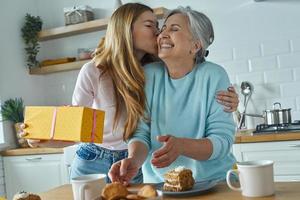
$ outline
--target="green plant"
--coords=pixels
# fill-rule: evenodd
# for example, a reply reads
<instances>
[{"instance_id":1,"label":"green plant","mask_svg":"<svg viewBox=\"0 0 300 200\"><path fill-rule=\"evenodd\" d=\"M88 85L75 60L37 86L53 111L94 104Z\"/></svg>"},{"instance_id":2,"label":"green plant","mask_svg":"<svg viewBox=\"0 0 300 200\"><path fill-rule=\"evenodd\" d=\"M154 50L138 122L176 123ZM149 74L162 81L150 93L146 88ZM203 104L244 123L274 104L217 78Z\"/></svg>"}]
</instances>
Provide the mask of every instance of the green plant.
<instances>
[{"instance_id":1,"label":"green plant","mask_svg":"<svg viewBox=\"0 0 300 200\"><path fill-rule=\"evenodd\" d=\"M40 32L42 28L42 21L40 17L39 16L35 17L36 16L31 16L30 14L26 14L25 18L25 22L21 30L22 34L22 38L23 38L26 45L25 50L27 54L27 64L29 68L37 66L39 63L36 58L37 55L39 51L38 34L39 30Z\"/></svg>"},{"instance_id":2,"label":"green plant","mask_svg":"<svg viewBox=\"0 0 300 200\"><path fill-rule=\"evenodd\" d=\"M11 121L14 123L24 122L24 106L22 98L16 98L14 99L10 99L4 102L4 103L1 107L2 120L5 121Z\"/></svg>"}]
</instances>

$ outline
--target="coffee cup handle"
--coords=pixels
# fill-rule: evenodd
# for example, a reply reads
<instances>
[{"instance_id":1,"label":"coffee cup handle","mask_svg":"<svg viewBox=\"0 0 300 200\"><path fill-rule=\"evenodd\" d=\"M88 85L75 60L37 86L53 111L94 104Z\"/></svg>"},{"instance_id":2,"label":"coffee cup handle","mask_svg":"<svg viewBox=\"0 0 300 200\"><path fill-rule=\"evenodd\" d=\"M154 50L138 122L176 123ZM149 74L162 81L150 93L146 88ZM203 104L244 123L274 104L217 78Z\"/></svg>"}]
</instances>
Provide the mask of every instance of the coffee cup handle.
<instances>
[{"instance_id":1,"label":"coffee cup handle","mask_svg":"<svg viewBox=\"0 0 300 200\"><path fill-rule=\"evenodd\" d=\"M227 184L229 187L231 189L235 191L241 191L241 187L236 187L231 184L230 178L231 174L236 173L237 175L238 171L237 169L232 169L228 171L226 176L226 180Z\"/></svg>"},{"instance_id":2,"label":"coffee cup handle","mask_svg":"<svg viewBox=\"0 0 300 200\"><path fill-rule=\"evenodd\" d=\"M79 189L79 192L80 200L85 200L85 191L87 187L87 185L85 184L83 185L81 185Z\"/></svg>"}]
</instances>

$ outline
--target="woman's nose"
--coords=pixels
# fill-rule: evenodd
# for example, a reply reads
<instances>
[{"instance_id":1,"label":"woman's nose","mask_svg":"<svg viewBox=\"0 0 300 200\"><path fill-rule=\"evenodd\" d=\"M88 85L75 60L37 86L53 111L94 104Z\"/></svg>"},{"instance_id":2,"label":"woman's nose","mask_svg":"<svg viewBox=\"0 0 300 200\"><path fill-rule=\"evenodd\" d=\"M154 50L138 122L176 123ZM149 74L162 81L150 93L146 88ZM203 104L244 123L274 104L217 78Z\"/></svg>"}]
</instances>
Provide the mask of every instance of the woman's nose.
<instances>
[{"instance_id":1,"label":"woman's nose","mask_svg":"<svg viewBox=\"0 0 300 200\"><path fill-rule=\"evenodd\" d=\"M163 32L160 32L159 36L162 38L169 38L169 36L167 32L165 31L161 31Z\"/></svg>"}]
</instances>

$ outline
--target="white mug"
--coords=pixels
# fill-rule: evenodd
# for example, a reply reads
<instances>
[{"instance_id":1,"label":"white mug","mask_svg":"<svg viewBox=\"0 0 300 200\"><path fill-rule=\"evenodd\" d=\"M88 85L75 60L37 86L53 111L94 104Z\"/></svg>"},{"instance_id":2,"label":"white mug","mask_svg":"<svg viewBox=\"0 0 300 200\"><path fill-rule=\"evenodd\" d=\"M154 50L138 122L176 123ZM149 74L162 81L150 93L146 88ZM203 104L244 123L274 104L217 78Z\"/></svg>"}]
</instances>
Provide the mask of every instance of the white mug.
<instances>
[{"instance_id":1,"label":"white mug","mask_svg":"<svg viewBox=\"0 0 300 200\"><path fill-rule=\"evenodd\" d=\"M251 161L241 162L237 163L237 169L232 169L227 172L226 180L229 187L230 188L235 191L241 191L243 196L250 197L257 197L268 196L274 194L274 187L273 166L274 162L269 160L260 160L258 161ZM237 173L239 178L240 186L239 188L232 185L230 178L232 173Z\"/></svg>"},{"instance_id":2,"label":"white mug","mask_svg":"<svg viewBox=\"0 0 300 200\"><path fill-rule=\"evenodd\" d=\"M91 200L96 199L96 198L101 196L102 189L105 187L106 183L106 175L104 174L89 174L91 175L86 175L74 178L71 179L72 188L73 192L74 200Z\"/></svg>"}]
</instances>

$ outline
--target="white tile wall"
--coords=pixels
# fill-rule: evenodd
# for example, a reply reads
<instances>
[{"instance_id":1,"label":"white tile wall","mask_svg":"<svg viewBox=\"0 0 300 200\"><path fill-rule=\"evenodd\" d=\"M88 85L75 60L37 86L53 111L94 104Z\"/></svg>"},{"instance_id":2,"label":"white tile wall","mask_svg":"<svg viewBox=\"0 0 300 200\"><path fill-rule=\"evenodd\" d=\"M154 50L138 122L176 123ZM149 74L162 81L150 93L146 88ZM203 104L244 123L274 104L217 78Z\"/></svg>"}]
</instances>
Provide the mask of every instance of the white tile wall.
<instances>
[{"instance_id":1,"label":"white tile wall","mask_svg":"<svg viewBox=\"0 0 300 200\"><path fill-rule=\"evenodd\" d=\"M270 70L278 68L278 64L277 59L275 56L270 56L268 57L264 57L254 58L249 61L250 63L250 71L252 72L261 71Z\"/></svg>"},{"instance_id":2,"label":"white tile wall","mask_svg":"<svg viewBox=\"0 0 300 200\"><path fill-rule=\"evenodd\" d=\"M225 46L218 46L218 48L214 48L213 44L212 46L212 51L209 52L209 57L216 62L220 62L229 61L233 60L233 50L231 46L223 47Z\"/></svg>"},{"instance_id":3,"label":"white tile wall","mask_svg":"<svg viewBox=\"0 0 300 200\"><path fill-rule=\"evenodd\" d=\"M284 108L290 108L294 111L298 110L297 109L296 103L296 99L294 98L271 98L266 101L266 103L267 107L272 108L274 103L275 102L279 102L281 103L281 107ZM277 104L276 107L277 108L278 108Z\"/></svg>"},{"instance_id":4,"label":"white tile wall","mask_svg":"<svg viewBox=\"0 0 300 200\"><path fill-rule=\"evenodd\" d=\"M296 52L296 51L300 51L300 38L295 39L291 40L291 44L292 50Z\"/></svg>"},{"instance_id":5,"label":"white tile wall","mask_svg":"<svg viewBox=\"0 0 300 200\"><path fill-rule=\"evenodd\" d=\"M298 81L300 81L300 66L299 68L295 68L294 71L295 80Z\"/></svg>"},{"instance_id":6,"label":"white tile wall","mask_svg":"<svg viewBox=\"0 0 300 200\"><path fill-rule=\"evenodd\" d=\"M293 114L294 119L295 119L299 120L300 118L300 111L294 111Z\"/></svg>"},{"instance_id":7,"label":"white tile wall","mask_svg":"<svg viewBox=\"0 0 300 200\"><path fill-rule=\"evenodd\" d=\"M293 83L289 83L283 84L281 85L282 95L284 97L289 97L300 96L300 90L299 86L300 82L291 82Z\"/></svg>"},{"instance_id":8,"label":"white tile wall","mask_svg":"<svg viewBox=\"0 0 300 200\"><path fill-rule=\"evenodd\" d=\"M280 85L278 84L267 84L255 85L254 83L254 91L252 97L254 99L262 99L266 101L271 98L281 98Z\"/></svg>"},{"instance_id":9,"label":"white tile wall","mask_svg":"<svg viewBox=\"0 0 300 200\"><path fill-rule=\"evenodd\" d=\"M234 59L238 60L242 59L246 59L250 57L252 58L255 57L259 57L261 54L261 49L259 45L260 44L252 43L248 43L250 44L245 44L238 46L236 46L232 49L234 49Z\"/></svg>"},{"instance_id":10,"label":"white tile wall","mask_svg":"<svg viewBox=\"0 0 300 200\"><path fill-rule=\"evenodd\" d=\"M297 97L296 100L297 110L300 110L300 97Z\"/></svg>"},{"instance_id":11,"label":"white tile wall","mask_svg":"<svg viewBox=\"0 0 300 200\"><path fill-rule=\"evenodd\" d=\"M233 61L218 63L220 64L226 69L227 73L231 75L235 75L244 73L248 73L249 71L249 65L247 60L242 60L244 61ZM215 62L214 60L211 61ZM209 60L211 60L210 57Z\"/></svg>"},{"instance_id":12,"label":"white tile wall","mask_svg":"<svg viewBox=\"0 0 300 200\"><path fill-rule=\"evenodd\" d=\"M291 69L285 69L283 70L279 69L275 71L268 71L264 72L265 82L268 83L278 83L289 82L293 81L293 70Z\"/></svg>"},{"instance_id":13,"label":"white tile wall","mask_svg":"<svg viewBox=\"0 0 300 200\"><path fill-rule=\"evenodd\" d=\"M297 37L293 38L284 38L261 41L258 43L237 43L230 45L223 44L227 48L214 46L208 59L214 61L213 59L220 60L218 63L224 67L228 73L231 81L239 88L242 81L248 81L252 83L254 87L254 92L248 105L248 113L254 113L261 114L263 110L272 108L274 102L279 102L282 104L282 108L292 108L292 120L300 119L300 42L300 38ZM249 128L254 128L255 124L259 123L259 119L248 119L250 126ZM240 93L240 101L243 102L243 97ZM233 58L231 59L231 53L233 53ZM240 110L244 107L238 106ZM218 51L218 55L213 54Z\"/></svg>"},{"instance_id":14,"label":"white tile wall","mask_svg":"<svg viewBox=\"0 0 300 200\"><path fill-rule=\"evenodd\" d=\"M262 55L265 56L272 55L276 55L290 52L290 45L289 40L278 40L276 41L265 41L261 44L262 50Z\"/></svg>"},{"instance_id":15,"label":"white tile wall","mask_svg":"<svg viewBox=\"0 0 300 200\"><path fill-rule=\"evenodd\" d=\"M293 68L300 67L300 52L295 52L295 53L280 55L278 56L279 60L279 67L282 68Z\"/></svg>"},{"instance_id":16,"label":"white tile wall","mask_svg":"<svg viewBox=\"0 0 300 200\"><path fill-rule=\"evenodd\" d=\"M241 74L237 75L237 82L240 83L243 81L248 81L252 83L253 84L263 84L264 82L264 74L261 72L253 72L255 73L251 73Z\"/></svg>"}]
</instances>

